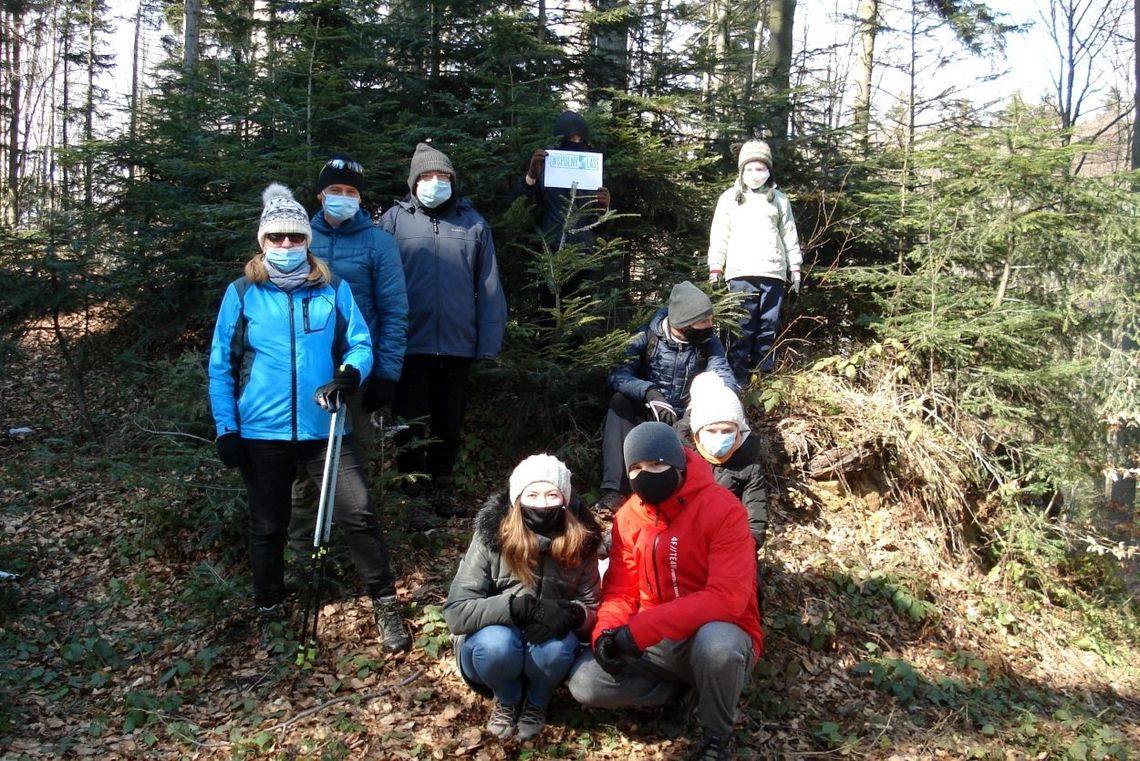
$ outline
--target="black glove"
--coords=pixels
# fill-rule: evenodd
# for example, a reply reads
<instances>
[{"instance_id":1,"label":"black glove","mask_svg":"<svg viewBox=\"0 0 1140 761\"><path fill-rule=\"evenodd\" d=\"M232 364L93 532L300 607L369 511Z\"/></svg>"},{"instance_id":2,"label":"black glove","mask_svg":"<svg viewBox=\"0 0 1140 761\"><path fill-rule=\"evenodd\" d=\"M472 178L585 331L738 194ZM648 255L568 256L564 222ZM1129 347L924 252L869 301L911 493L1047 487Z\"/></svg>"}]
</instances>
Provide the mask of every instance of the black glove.
<instances>
[{"instance_id":1,"label":"black glove","mask_svg":"<svg viewBox=\"0 0 1140 761\"><path fill-rule=\"evenodd\" d=\"M537 644L556 638L560 639L581 626L585 621L585 611L582 606L562 600L557 601L537 599L531 623L527 625L524 632L526 641Z\"/></svg>"},{"instance_id":2,"label":"black glove","mask_svg":"<svg viewBox=\"0 0 1140 761\"><path fill-rule=\"evenodd\" d=\"M594 643L594 657L599 666L611 676L618 676L623 672L626 666L626 661L621 655L615 640L616 629L605 629Z\"/></svg>"},{"instance_id":3,"label":"black glove","mask_svg":"<svg viewBox=\"0 0 1140 761\"><path fill-rule=\"evenodd\" d=\"M547 155L547 151L540 148L533 153L528 166L527 176L535 180L539 178L544 168Z\"/></svg>"},{"instance_id":4,"label":"black glove","mask_svg":"<svg viewBox=\"0 0 1140 761\"><path fill-rule=\"evenodd\" d=\"M646 402L654 419L672 426L676 421L678 416L676 410L670 405L661 391L653 387L646 394Z\"/></svg>"},{"instance_id":5,"label":"black glove","mask_svg":"<svg viewBox=\"0 0 1140 761\"><path fill-rule=\"evenodd\" d=\"M532 595L526 594L515 594L510 597L509 604L509 610L511 619L515 626L521 629L525 629L533 620L537 602L536 598Z\"/></svg>"},{"instance_id":6,"label":"black glove","mask_svg":"<svg viewBox=\"0 0 1140 761\"><path fill-rule=\"evenodd\" d=\"M362 402L364 410L369 414L379 409L391 406L395 395L396 382L388 379L372 377L364 387Z\"/></svg>"},{"instance_id":7,"label":"black glove","mask_svg":"<svg viewBox=\"0 0 1140 761\"><path fill-rule=\"evenodd\" d=\"M239 433L235 432L228 432L218 436L215 443L219 458L224 466L228 468L234 468L239 466L242 460L243 448Z\"/></svg>"},{"instance_id":8,"label":"black glove","mask_svg":"<svg viewBox=\"0 0 1140 761\"><path fill-rule=\"evenodd\" d=\"M314 395L314 399L318 405L329 412L336 412L339 408L344 396L357 390L360 384L361 378L359 370L350 365L343 365L335 372L331 381L318 388Z\"/></svg>"}]
</instances>

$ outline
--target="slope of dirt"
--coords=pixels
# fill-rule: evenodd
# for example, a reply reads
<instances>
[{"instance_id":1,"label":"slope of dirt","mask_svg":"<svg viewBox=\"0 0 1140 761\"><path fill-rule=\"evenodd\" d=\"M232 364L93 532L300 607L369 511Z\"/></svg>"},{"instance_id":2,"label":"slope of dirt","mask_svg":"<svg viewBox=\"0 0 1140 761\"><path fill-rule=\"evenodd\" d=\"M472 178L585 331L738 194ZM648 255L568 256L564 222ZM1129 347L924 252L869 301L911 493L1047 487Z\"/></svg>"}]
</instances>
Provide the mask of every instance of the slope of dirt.
<instances>
[{"instance_id":1,"label":"slope of dirt","mask_svg":"<svg viewBox=\"0 0 1140 761\"><path fill-rule=\"evenodd\" d=\"M584 711L560 688L544 735L524 747L494 743L481 730L489 705L462 684L437 611L470 532L461 520L425 536L390 532L400 597L418 640L413 652L386 657L375 644L369 606L350 578L321 611L321 648L315 660L297 667L288 635L276 656L259 652L247 601L248 581L242 558L239 480L216 465L208 445L184 436L146 432L125 417L132 408L131 393L110 383L93 383L94 408L117 410L99 421L113 443L74 449L66 436L72 425L65 389L49 354L36 355L2 381L5 428L26 425L34 434L0 442L5 466L0 484L0 569L20 573L0 588L0 754L7 758L512 758L675 759L689 752L696 726L681 706L625 712ZM735 740L741 758L790 758L847 755L870 758L1126 758L1140 749L1140 675L1134 610L1059 605L1046 594L1025 593L1008 574L983 573L969 558L948 555L943 531L921 512L899 504L869 480L794 482L780 476L769 541L764 549L766 650L746 691ZM33 381L57 390L55 405L34 405L15 392ZM389 497L384 512L391 519L401 508Z\"/></svg>"}]
</instances>

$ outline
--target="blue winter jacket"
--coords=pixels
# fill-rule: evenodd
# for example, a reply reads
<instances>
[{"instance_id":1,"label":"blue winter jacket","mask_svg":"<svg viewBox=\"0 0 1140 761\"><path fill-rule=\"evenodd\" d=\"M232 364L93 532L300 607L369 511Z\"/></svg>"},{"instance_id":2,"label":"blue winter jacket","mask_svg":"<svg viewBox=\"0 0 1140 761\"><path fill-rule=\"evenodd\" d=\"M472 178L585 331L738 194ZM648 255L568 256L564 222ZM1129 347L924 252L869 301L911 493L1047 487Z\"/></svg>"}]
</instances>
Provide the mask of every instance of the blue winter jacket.
<instances>
[{"instance_id":1,"label":"blue winter jacket","mask_svg":"<svg viewBox=\"0 0 1140 761\"><path fill-rule=\"evenodd\" d=\"M337 277L335 286L328 284L307 285L287 293L271 283L247 285L242 306L237 287L232 283L227 287L218 315L209 357L209 394L217 433L238 432L245 439L304 441L328 437L330 416L314 402L314 391L332 379L335 368L342 364L356 367L364 378L372 371L372 349L369 331L348 284Z\"/></svg>"},{"instance_id":2,"label":"blue winter jacket","mask_svg":"<svg viewBox=\"0 0 1140 761\"><path fill-rule=\"evenodd\" d=\"M679 414L688 404L690 384L696 375L707 370L716 372L729 388L738 391L738 386L726 358L724 346L715 335L709 338L704 347L700 348L692 344L677 341L666 333L664 322L668 312L667 308L662 308L625 348L625 361L609 373L608 383L611 390L622 394L636 402L644 402L649 391L656 387ZM652 356L646 357L650 332L658 336Z\"/></svg>"},{"instance_id":3,"label":"blue winter jacket","mask_svg":"<svg viewBox=\"0 0 1140 761\"><path fill-rule=\"evenodd\" d=\"M406 342L408 305L402 267L396 243L392 236L376 227L368 213L361 208L354 216L334 228L320 210L311 219L312 233L311 252L328 263L333 272L349 284L358 307L363 315L371 333L374 355L372 375L396 382L401 374Z\"/></svg>"},{"instance_id":4,"label":"blue winter jacket","mask_svg":"<svg viewBox=\"0 0 1140 761\"><path fill-rule=\"evenodd\" d=\"M426 209L408 197L399 201L381 216L380 226L395 237L402 258L409 305L406 355L439 355L472 358L493 358L501 349L507 313L506 301L498 274L494 243L489 225L465 198L435 210Z\"/></svg>"}]
</instances>

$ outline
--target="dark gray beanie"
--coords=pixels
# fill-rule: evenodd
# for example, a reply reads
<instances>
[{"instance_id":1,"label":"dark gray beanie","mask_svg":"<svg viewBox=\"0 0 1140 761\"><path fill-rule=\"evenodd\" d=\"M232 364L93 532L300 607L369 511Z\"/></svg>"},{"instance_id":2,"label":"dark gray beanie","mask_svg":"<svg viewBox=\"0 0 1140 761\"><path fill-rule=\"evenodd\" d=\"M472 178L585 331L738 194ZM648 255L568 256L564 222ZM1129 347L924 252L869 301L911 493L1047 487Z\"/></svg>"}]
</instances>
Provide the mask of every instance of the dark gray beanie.
<instances>
[{"instance_id":1,"label":"dark gray beanie","mask_svg":"<svg viewBox=\"0 0 1140 761\"><path fill-rule=\"evenodd\" d=\"M633 428L626 438L623 447L624 457L627 469L633 464L644 461L662 462L682 470L686 469L686 460L683 446L677 434L672 427L662 422L653 421L640 424Z\"/></svg>"},{"instance_id":2,"label":"dark gray beanie","mask_svg":"<svg viewBox=\"0 0 1140 761\"><path fill-rule=\"evenodd\" d=\"M411 162L408 183L409 190L415 193L415 186L417 178L426 172L439 171L448 173L454 182L456 178L456 172L450 160L445 154L426 143L421 142L417 146Z\"/></svg>"},{"instance_id":3,"label":"dark gray beanie","mask_svg":"<svg viewBox=\"0 0 1140 761\"><path fill-rule=\"evenodd\" d=\"M581 136L584 142L588 143L590 138L589 126L583 117L572 111L565 111L559 116L554 125L553 134L563 138L567 138L573 135L577 135Z\"/></svg>"},{"instance_id":4,"label":"dark gray beanie","mask_svg":"<svg viewBox=\"0 0 1140 761\"><path fill-rule=\"evenodd\" d=\"M682 281L674 286L671 292L668 304L668 316L670 325L679 329L687 327L713 314L713 305L709 297L690 281Z\"/></svg>"}]
</instances>

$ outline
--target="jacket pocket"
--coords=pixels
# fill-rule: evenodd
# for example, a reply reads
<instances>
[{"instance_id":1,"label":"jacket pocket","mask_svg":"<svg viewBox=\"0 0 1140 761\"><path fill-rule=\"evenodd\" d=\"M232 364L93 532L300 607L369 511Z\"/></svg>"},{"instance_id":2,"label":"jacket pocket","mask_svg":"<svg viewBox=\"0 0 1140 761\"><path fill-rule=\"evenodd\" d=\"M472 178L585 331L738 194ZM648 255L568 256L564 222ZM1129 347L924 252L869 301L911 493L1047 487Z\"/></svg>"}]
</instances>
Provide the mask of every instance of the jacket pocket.
<instances>
[{"instance_id":1,"label":"jacket pocket","mask_svg":"<svg viewBox=\"0 0 1140 761\"><path fill-rule=\"evenodd\" d=\"M335 310L333 302L328 296L321 295L319 296L305 297L302 301L303 328L305 333L315 333L325 330L330 324Z\"/></svg>"}]
</instances>

